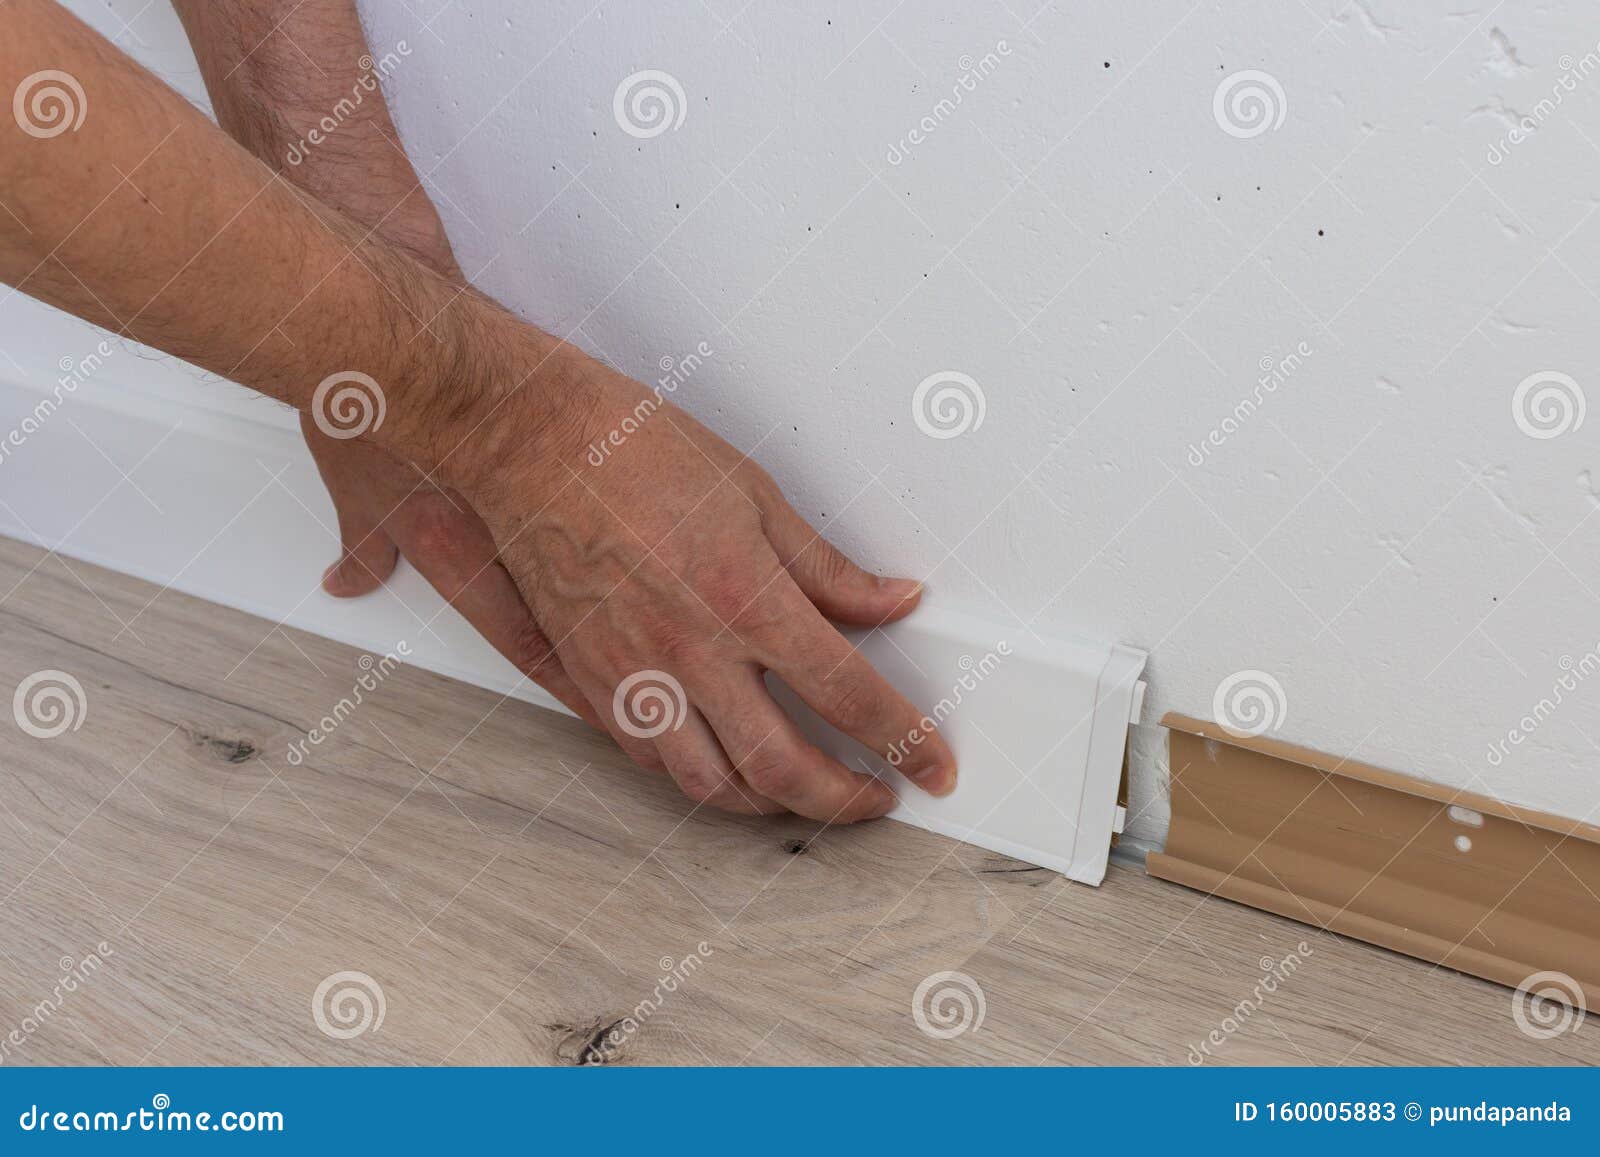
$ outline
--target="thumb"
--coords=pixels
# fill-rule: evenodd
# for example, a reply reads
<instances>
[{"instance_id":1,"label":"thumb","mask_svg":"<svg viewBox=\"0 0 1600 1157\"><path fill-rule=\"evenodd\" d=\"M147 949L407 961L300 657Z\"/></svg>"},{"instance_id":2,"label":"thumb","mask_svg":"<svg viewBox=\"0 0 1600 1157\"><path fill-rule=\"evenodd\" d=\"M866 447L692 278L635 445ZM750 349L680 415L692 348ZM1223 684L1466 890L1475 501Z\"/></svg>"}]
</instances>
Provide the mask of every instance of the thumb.
<instances>
[{"instance_id":1,"label":"thumb","mask_svg":"<svg viewBox=\"0 0 1600 1157\"><path fill-rule=\"evenodd\" d=\"M367 594L381 586L392 574L398 562L398 548L371 511L368 497L354 493L325 473L325 479L337 516L341 550L339 558L325 570L321 582L322 590L335 597L349 598Z\"/></svg>"},{"instance_id":2,"label":"thumb","mask_svg":"<svg viewBox=\"0 0 1600 1157\"><path fill-rule=\"evenodd\" d=\"M340 508L339 519L341 550L339 558L324 572L321 582L324 591L336 597L347 598L366 594L378 588L393 572L397 564L397 549L390 537L369 518L349 517Z\"/></svg>"},{"instance_id":3,"label":"thumb","mask_svg":"<svg viewBox=\"0 0 1600 1157\"><path fill-rule=\"evenodd\" d=\"M318 430L307 416L302 415L302 431L336 513L341 547L340 557L322 574L322 590L336 597L355 597L376 590L394 571L398 558L397 546L382 526L382 500L371 484L375 457L383 453L373 447L332 439Z\"/></svg>"},{"instance_id":4,"label":"thumb","mask_svg":"<svg viewBox=\"0 0 1600 1157\"><path fill-rule=\"evenodd\" d=\"M923 584L910 579L879 576L862 568L834 546L784 502L778 502L779 510L767 512L767 531L777 555L795 583L826 618L846 625L873 626L904 617L919 603Z\"/></svg>"}]
</instances>

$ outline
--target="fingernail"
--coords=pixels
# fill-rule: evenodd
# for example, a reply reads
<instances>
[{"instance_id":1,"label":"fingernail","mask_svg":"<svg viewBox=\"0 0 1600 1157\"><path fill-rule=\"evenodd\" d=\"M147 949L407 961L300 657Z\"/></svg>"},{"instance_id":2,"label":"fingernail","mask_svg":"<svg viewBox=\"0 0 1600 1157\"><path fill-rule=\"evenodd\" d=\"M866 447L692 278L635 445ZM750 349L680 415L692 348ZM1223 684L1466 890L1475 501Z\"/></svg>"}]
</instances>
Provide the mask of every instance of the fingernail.
<instances>
[{"instance_id":1,"label":"fingernail","mask_svg":"<svg viewBox=\"0 0 1600 1157\"><path fill-rule=\"evenodd\" d=\"M887 798L880 802L879 806L872 811L869 818L874 819L881 818L889 814L898 804L898 798L891 792L886 792Z\"/></svg>"},{"instance_id":2,"label":"fingernail","mask_svg":"<svg viewBox=\"0 0 1600 1157\"><path fill-rule=\"evenodd\" d=\"M924 591L924 584L916 580L880 577L878 581L881 589L896 597L898 601L907 601L916 597Z\"/></svg>"},{"instance_id":3,"label":"fingernail","mask_svg":"<svg viewBox=\"0 0 1600 1157\"><path fill-rule=\"evenodd\" d=\"M937 797L942 797L951 793L956 785L956 772L954 768L935 763L912 774L910 778L920 788Z\"/></svg>"}]
</instances>

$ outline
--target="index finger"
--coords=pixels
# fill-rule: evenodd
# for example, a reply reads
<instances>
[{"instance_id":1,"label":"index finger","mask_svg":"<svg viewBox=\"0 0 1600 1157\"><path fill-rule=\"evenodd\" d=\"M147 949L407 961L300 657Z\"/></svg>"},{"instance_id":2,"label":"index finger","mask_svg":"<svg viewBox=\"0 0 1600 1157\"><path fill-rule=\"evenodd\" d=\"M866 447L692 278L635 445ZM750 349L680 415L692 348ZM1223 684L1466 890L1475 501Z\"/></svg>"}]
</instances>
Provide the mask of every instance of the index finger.
<instances>
[{"instance_id":1,"label":"index finger","mask_svg":"<svg viewBox=\"0 0 1600 1157\"><path fill-rule=\"evenodd\" d=\"M782 652L768 656L768 664L800 698L832 725L876 752L919 788L937 796L948 795L957 786L956 758L932 721L898 691L806 600L803 610L796 606ZM799 631L791 630L795 618L803 620Z\"/></svg>"}]
</instances>

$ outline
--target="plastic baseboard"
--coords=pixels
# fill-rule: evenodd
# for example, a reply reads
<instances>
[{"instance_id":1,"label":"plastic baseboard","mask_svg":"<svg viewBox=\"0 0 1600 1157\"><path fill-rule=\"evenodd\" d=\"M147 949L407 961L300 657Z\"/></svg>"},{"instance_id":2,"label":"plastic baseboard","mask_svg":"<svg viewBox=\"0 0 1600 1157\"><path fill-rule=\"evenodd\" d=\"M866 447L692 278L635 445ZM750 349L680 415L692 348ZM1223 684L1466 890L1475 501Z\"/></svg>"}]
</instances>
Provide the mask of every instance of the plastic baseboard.
<instances>
[{"instance_id":1,"label":"plastic baseboard","mask_svg":"<svg viewBox=\"0 0 1600 1157\"><path fill-rule=\"evenodd\" d=\"M0 531L80 559L258 615L265 635L283 624L383 654L405 639L411 663L548 708L564 709L485 644L412 570L403 566L382 590L359 600L334 600L318 589L319 574L338 552L332 510L298 434L274 413L264 422L170 400L119 393L95 382L34 430L0 468ZM1036 636L1032 631L941 604L935 595L906 622L855 637L865 656L942 727L962 766L961 784L949 798L935 800L907 787L893 817L1096 885L1125 814L1119 796L1130 721L1138 717L1145 655L1127 646ZM889 774L887 766L818 720L778 687L814 739L856 768ZM25 387L0 384L0 419L28 414L40 395Z\"/></svg>"},{"instance_id":2,"label":"plastic baseboard","mask_svg":"<svg viewBox=\"0 0 1600 1157\"><path fill-rule=\"evenodd\" d=\"M1600 828L1265 738L1237 738L1215 724L1169 714L1161 722L1170 728L1172 821L1165 850L1147 857L1149 874L1458 970L1570 1003L1600 1004Z\"/></svg>"}]
</instances>

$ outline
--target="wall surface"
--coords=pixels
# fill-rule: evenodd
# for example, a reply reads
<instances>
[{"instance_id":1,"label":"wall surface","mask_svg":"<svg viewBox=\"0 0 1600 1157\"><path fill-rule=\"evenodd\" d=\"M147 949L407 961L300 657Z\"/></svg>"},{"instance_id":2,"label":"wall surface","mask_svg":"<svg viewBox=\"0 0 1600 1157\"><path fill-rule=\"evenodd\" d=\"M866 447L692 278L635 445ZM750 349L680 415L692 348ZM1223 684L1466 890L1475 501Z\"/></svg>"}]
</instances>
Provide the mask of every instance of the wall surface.
<instances>
[{"instance_id":1,"label":"wall surface","mask_svg":"<svg viewBox=\"0 0 1600 1157\"><path fill-rule=\"evenodd\" d=\"M662 359L713 350L674 399L770 467L800 508L867 565L928 576L934 592L1024 630L1119 640L1151 651L1149 720L1170 708L1205 717L1264 704L1279 737L1576 817L1596 807L1600 723L1600 480L1595 476L1600 416L1583 423L1584 391L1600 388L1600 17L1584 1L1145 3L618 3L365 3L374 53L404 50L385 90L474 282L526 317L652 382ZM157 425L204 423L198 405L284 426L275 410L120 341L84 401L115 392ZM99 336L13 294L0 303L0 378L38 389ZM194 67L166 5L81 0L73 6L188 95L200 95ZM8 521L61 544L99 492L61 482L20 447L0 471ZM1156 743L1137 744L1134 835L1157 841L1165 825ZM269 534L322 541L326 507L298 463L305 503L278 501ZM668 74L669 124L635 123L618 86L643 69ZM916 409L918 385L940 373L971 406Z\"/></svg>"}]
</instances>

